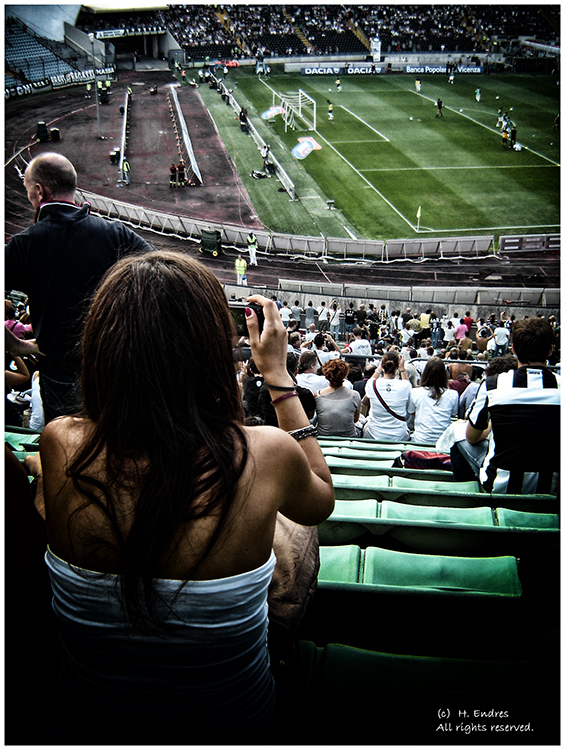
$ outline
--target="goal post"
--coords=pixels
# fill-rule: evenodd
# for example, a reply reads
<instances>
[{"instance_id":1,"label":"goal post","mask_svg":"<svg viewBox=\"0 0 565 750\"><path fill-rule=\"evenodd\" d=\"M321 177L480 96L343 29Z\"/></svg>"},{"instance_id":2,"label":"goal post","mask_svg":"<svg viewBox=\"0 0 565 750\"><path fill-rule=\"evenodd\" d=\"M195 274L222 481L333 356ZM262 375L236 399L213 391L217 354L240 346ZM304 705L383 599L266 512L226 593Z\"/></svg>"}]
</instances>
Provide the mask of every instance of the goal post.
<instances>
[{"instance_id":1,"label":"goal post","mask_svg":"<svg viewBox=\"0 0 565 750\"><path fill-rule=\"evenodd\" d=\"M307 127L305 128L310 131L316 131L316 101L300 88L297 93L292 93L278 94L283 110L283 116L292 129ZM296 122L300 120L300 125Z\"/></svg>"},{"instance_id":2,"label":"goal post","mask_svg":"<svg viewBox=\"0 0 565 750\"><path fill-rule=\"evenodd\" d=\"M272 93L272 107L280 106L285 124L285 132L289 126L293 129L316 131L317 122L316 115L316 101L300 88L298 92L286 93L279 93L261 79L262 83L269 88Z\"/></svg>"}]
</instances>

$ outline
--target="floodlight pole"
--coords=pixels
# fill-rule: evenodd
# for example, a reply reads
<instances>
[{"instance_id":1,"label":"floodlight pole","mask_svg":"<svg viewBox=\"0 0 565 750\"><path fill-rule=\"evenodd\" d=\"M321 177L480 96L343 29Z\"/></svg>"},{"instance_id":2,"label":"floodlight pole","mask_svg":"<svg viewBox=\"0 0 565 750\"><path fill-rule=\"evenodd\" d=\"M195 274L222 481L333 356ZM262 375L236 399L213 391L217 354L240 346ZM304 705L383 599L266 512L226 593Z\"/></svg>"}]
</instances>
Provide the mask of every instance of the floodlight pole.
<instances>
[{"instance_id":1,"label":"floodlight pole","mask_svg":"<svg viewBox=\"0 0 565 750\"><path fill-rule=\"evenodd\" d=\"M96 77L96 62L94 52L94 33L90 32L88 35L91 43L93 66L94 84L95 92L97 119L99 135L99 139L103 139L101 131L100 117L99 110L99 102L98 89Z\"/></svg>"}]
</instances>

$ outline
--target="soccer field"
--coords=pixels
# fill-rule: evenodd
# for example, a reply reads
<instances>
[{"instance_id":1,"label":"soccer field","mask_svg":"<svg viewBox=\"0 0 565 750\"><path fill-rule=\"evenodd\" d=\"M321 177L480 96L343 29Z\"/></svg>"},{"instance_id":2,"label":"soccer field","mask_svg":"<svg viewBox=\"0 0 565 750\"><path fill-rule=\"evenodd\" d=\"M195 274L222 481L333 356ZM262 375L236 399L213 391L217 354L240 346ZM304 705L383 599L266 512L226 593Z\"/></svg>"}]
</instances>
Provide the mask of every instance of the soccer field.
<instances>
[{"instance_id":1,"label":"soccer field","mask_svg":"<svg viewBox=\"0 0 565 750\"><path fill-rule=\"evenodd\" d=\"M281 115L277 116L273 128L291 153L299 138L312 136L320 148L314 150L300 163L348 220L359 237L382 239L463 235L553 233L559 230L559 130L553 127L559 108L558 77L523 75L459 75L451 85L445 76L422 76L421 92L416 92L414 75L342 76L342 92L337 93L333 76L305 76L279 71L272 75L266 84L281 94L303 90L317 102L317 132L285 130ZM257 118L274 103L272 91L247 68L236 72L238 87L252 104ZM499 106L508 113L517 128L517 141L523 148L519 151L503 148L500 128L496 127ZM436 98L443 100L443 117L437 117ZM333 102L334 121L328 120L328 98ZM480 87L480 101L476 101L476 89Z\"/></svg>"}]
</instances>

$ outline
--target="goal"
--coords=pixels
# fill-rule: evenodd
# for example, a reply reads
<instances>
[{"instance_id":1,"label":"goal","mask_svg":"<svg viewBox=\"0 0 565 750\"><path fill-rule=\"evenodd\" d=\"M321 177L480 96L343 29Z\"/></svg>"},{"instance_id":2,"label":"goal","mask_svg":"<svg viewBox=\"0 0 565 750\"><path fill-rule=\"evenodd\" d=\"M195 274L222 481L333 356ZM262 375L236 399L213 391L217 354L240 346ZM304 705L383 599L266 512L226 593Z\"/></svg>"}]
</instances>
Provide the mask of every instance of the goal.
<instances>
[{"instance_id":1,"label":"goal","mask_svg":"<svg viewBox=\"0 0 565 750\"><path fill-rule=\"evenodd\" d=\"M281 108L283 119L285 123L285 133L290 128L296 130L305 130L316 131L316 101L302 90L300 90L296 93L286 93L282 94L276 91L262 79L259 80L272 92L272 106Z\"/></svg>"},{"instance_id":2,"label":"goal","mask_svg":"<svg viewBox=\"0 0 565 750\"><path fill-rule=\"evenodd\" d=\"M282 109L283 119L285 123L285 133L288 127L295 130L300 130L305 129L311 131L316 131L316 101L302 90L300 90L296 93L292 93L278 94L273 91L273 107L275 104L275 97L279 98Z\"/></svg>"}]
</instances>

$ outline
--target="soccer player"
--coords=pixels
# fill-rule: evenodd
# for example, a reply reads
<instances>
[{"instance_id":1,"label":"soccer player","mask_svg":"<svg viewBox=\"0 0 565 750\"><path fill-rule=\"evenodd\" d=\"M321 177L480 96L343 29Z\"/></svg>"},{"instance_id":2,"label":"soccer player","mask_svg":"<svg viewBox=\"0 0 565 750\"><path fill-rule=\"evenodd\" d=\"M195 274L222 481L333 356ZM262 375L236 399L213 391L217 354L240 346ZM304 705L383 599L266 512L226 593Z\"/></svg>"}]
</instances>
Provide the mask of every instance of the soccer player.
<instances>
[{"instance_id":1,"label":"soccer player","mask_svg":"<svg viewBox=\"0 0 565 750\"><path fill-rule=\"evenodd\" d=\"M475 97L477 102L480 102L481 96L481 92L480 88L477 88L475 91Z\"/></svg>"},{"instance_id":2,"label":"soccer player","mask_svg":"<svg viewBox=\"0 0 565 750\"><path fill-rule=\"evenodd\" d=\"M438 98L436 104L437 108L437 112L436 117L443 117L442 109L443 105L442 99Z\"/></svg>"},{"instance_id":3,"label":"soccer player","mask_svg":"<svg viewBox=\"0 0 565 750\"><path fill-rule=\"evenodd\" d=\"M333 106L332 102L328 99L327 101L328 105L328 118L331 122L334 118L333 111Z\"/></svg>"},{"instance_id":4,"label":"soccer player","mask_svg":"<svg viewBox=\"0 0 565 750\"><path fill-rule=\"evenodd\" d=\"M496 127L498 127L502 125L504 121L503 113L503 109L501 108L499 108L498 113L498 119L496 125Z\"/></svg>"},{"instance_id":5,"label":"soccer player","mask_svg":"<svg viewBox=\"0 0 565 750\"><path fill-rule=\"evenodd\" d=\"M421 81L418 77L415 82L415 85L417 93L420 93L421 89Z\"/></svg>"},{"instance_id":6,"label":"soccer player","mask_svg":"<svg viewBox=\"0 0 565 750\"><path fill-rule=\"evenodd\" d=\"M341 92L342 88L341 87L341 83L339 78L336 78L336 83L335 81L336 87L338 92Z\"/></svg>"}]
</instances>

